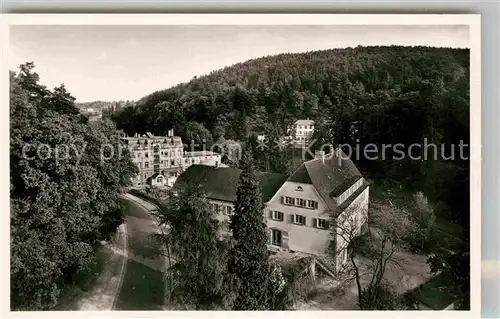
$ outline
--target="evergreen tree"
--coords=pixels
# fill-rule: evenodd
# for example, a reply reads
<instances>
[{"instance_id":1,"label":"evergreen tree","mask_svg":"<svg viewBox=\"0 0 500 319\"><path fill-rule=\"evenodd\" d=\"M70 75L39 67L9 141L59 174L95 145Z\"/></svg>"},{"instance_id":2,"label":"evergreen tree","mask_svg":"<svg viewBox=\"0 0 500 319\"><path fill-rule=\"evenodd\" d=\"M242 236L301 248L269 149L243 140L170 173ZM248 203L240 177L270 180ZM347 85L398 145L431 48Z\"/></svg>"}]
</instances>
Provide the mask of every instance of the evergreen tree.
<instances>
[{"instance_id":1,"label":"evergreen tree","mask_svg":"<svg viewBox=\"0 0 500 319\"><path fill-rule=\"evenodd\" d=\"M229 252L228 267L229 272L234 276L238 284L237 296L233 306L234 310L263 310L268 309L268 299L269 271L266 228L263 217L263 206L260 188L252 166L251 152L247 149L244 153L241 165L241 171L234 214L230 225L235 243Z\"/></svg>"}]
</instances>

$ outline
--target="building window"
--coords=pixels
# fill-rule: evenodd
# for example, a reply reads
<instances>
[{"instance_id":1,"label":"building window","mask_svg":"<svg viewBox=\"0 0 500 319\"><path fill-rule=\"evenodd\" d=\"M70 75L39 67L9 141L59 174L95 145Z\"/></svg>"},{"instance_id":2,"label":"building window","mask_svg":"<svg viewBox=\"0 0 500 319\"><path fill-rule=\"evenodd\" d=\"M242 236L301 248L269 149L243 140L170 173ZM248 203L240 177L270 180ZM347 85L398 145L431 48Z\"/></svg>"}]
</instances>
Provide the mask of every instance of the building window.
<instances>
[{"instance_id":1,"label":"building window","mask_svg":"<svg viewBox=\"0 0 500 319\"><path fill-rule=\"evenodd\" d=\"M225 206L225 215L231 216L232 214L232 210L233 210L231 206Z\"/></svg>"},{"instance_id":2,"label":"building window","mask_svg":"<svg viewBox=\"0 0 500 319\"><path fill-rule=\"evenodd\" d=\"M285 196L284 199L284 203L288 205L294 205L295 199L291 197Z\"/></svg>"},{"instance_id":3,"label":"building window","mask_svg":"<svg viewBox=\"0 0 500 319\"><path fill-rule=\"evenodd\" d=\"M306 205L306 200L305 200L301 198L296 198L295 201L295 205L301 207L305 207Z\"/></svg>"},{"instance_id":4,"label":"building window","mask_svg":"<svg viewBox=\"0 0 500 319\"><path fill-rule=\"evenodd\" d=\"M328 221L326 219L322 219L318 218L317 220L316 218L316 227L321 229L325 229L328 228Z\"/></svg>"},{"instance_id":5,"label":"building window","mask_svg":"<svg viewBox=\"0 0 500 319\"><path fill-rule=\"evenodd\" d=\"M276 229L272 229L272 245L279 246L283 245L282 244L282 233L281 231Z\"/></svg>"},{"instance_id":6,"label":"building window","mask_svg":"<svg viewBox=\"0 0 500 319\"><path fill-rule=\"evenodd\" d=\"M284 220L284 214L282 212L278 211L272 211L272 218L273 220L282 221Z\"/></svg>"},{"instance_id":7,"label":"building window","mask_svg":"<svg viewBox=\"0 0 500 319\"><path fill-rule=\"evenodd\" d=\"M145 152L145 157L148 158L148 152Z\"/></svg>"},{"instance_id":8,"label":"building window","mask_svg":"<svg viewBox=\"0 0 500 319\"><path fill-rule=\"evenodd\" d=\"M299 185L296 189L296 191L303 191L303 188L300 186Z\"/></svg>"},{"instance_id":9,"label":"building window","mask_svg":"<svg viewBox=\"0 0 500 319\"><path fill-rule=\"evenodd\" d=\"M160 166L158 165L154 165L154 173L159 173L160 169Z\"/></svg>"},{"instance_id":10,"label":"building window","mask_svg":"<svg viewBox=\"0 0 500 319\"><path fill-rule=\"evenodd\" d=\"M221 212L222 208L222 206L218 204L214 204L214 210L216 214L217 212L217 214Z\"/></svg>"},{"instance_id":11,"label":"building window","mask_svg":"<svg viewBox=\"0 0 500 319\"><path fill-rule=\"evenodd\" d=\"M296 224L305 225L306 223L306 217L301 215L294 215L294 223Z\"/></svg>"},{"instance_id":12,"label":"building window","mask_svg":"<svg viewBox=\"0 0 500 319\"><path fill-rule=\"evenodd\" d=\"M171 160L171 166L175 166L175 160Z\"/></svg>"},{"instance_id":13,"label":"building window","mask_svg":"<svg viewBox=\"0 0 500 319\"><path fill-rule=\"evenodd\" d=\"M318 207L318 202L313 200L308 200L307 203L307 207L313 209L317 209Z\"/></svg>"},{"instance_id":14,"label":"building window","mask_svg":"<svg viewBox=\"0 0 500 319\"><path fill-rule=\"evenodd\" d=\"M144 162L144 166L145 168L149 168L149 162Z\"/></svg>"},{"instance_id":15,"label":"building window","mask_svg":"<svg viewBox=\"0 0 500 319\"><path fill-rule=\"evenodd\" d=\"M344 197L346 197L344 195L346 194L342 194L339 198L340 203L344 201Z\"/></svg>"},{"instance_id":16,"label":"building window","mask_svg":"<svg viewBox=\"0 0 500 319\"><path fill-rule=\"evenodd\" d=\"M338 255L337 256L336 260L337 264L337 269L340 269L340 267L342 264L342 253Z\"/></svg>"},{"instance_id":17,"label":"building window","mask_svg":"<svg viewBox=\"0 0 500 319\"><path fill-rule=\"evenodd\" d=\"M156 145L154 147L154 153L158 153L159 149L159 147L160 146Z\"/></svg>"},{"instance_id":18,"label":"building window","mask_svg":"<svg viewBox=\"0 0 500 319\"><path fill-rule=\"evenodd\" d=\"M222 226L222 229L225 231L229 232L231 231L230 226L230 222L228 221L223 221L221 222Z\"/></svg>"}]
</instances>

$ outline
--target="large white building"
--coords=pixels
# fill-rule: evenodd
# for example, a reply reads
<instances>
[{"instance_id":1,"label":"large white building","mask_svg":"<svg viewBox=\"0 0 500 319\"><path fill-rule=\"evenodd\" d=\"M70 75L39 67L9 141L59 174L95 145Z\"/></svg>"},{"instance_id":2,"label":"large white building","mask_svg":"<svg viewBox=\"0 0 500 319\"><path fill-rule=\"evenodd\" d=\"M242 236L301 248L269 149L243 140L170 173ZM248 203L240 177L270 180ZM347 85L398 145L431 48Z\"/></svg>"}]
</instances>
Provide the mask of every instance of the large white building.
<instances>
[{"instance_id":1,"label":"large white building","mask_svg":"<svg viewBox=\"0 0 500 319\"><path fill-rule=\"evenodd\" d=\"M293 142L297 144L305 144L310 141L313 135L314 131L314 121L307 119L305 120L298 120L289 128L288 132Z\"/></svg>"},{"instance_id":2,"label":"large white building","mask_svg":"<svg viewBox=\"0 0 500 319\"><path fill-rule=\"evenodd\" d=\"M132 159L139 169L139 173L133 180L133 184L137 185L154 184L172 184L179 175L190 166L194 164L202 165L219 166L221 162L221 155L210 151L205 151L185 152L181 137L174 135L174 130L169 130L167 136L155 136L149 132L143 135L136 134L134 137L122 137L122 140L132 152Z\"/></svg>"},{"instance_id":3,"label":"large white building","mask_svg":"<svg viewBox=\"0 0 500 319\"><path fill-rule=\"evenodd\" d=\"M268 246L270 250L317 256L329 259L334 271L339 271L347 258L345 231L352 228L354 235L358 235L367 223L369 192L369 186L352 161L336 151L330 154L318 153L315 159L305 162L290 176L279 174L261 172L257 174L260 184L265 207L263 212L267 225L269 236ZM220 168L194 165L187 169L176 182L174 189L189 181L199 184L206 194L217 214L217 218L226 226L226 232L230 235L228 225L230 216L233 212L240 171L234 168ZM335 261L329 258L332 243L336 253Z\"/></svg>"}]
</instances>

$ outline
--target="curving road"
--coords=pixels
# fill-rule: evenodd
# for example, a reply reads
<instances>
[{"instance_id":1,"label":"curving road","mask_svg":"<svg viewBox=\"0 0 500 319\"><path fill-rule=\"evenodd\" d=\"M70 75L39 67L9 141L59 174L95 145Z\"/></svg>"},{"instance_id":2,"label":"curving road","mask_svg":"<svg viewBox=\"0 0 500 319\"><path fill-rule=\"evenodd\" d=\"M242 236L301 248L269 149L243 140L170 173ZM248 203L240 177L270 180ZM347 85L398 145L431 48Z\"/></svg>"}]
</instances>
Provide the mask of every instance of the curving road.
<instances>
[{"instance_id":1,"label":"curving road","mask_svg":"<svg viewBox=\"0 0 500 319\"><path fill-rule=\"evenodd\" d=\"M124 196L128 204L125 213L125 222L127 233L127 245L128 257L119 291L114 302L113 309L118 310L164 310L164 289L163 272L165 268L165 259L161 251L161 245L154 240L151 235L158 232L158 227L146 207L148 204L129 194Z\"/></svg>"}]
</instances>

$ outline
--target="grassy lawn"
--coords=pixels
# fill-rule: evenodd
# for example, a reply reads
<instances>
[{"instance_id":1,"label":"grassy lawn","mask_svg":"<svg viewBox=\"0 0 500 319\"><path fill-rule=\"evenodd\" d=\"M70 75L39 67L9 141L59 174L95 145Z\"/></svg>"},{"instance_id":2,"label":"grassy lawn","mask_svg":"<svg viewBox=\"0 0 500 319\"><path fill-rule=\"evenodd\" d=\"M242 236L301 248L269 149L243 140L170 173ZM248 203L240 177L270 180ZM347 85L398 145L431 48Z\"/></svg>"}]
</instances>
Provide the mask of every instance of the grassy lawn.
<instances>
[{"instance_id":1,"label":"grassy lawn","mask_svg":"<svg viewBox=\"0 0 500 319\"><path fill-rule=\"evenodd\" d=\"M126 272L116 305L116 310L162 310L164 299L164 283L162 273L154 270L140 263L130 260L127 263Z\"/></svg>"},{"instance_id":2,"label":"grassy lawn","mask_svg":"<svg viewBox=\"0 0 500 319\"><path fill-rule=\"evenodd\" d=\"M95 250L95 258L93 263L86 270L76 274L61 288L61 291L58 305L53 310L75 310L76 305L75 304L84 294L91 291L98 279L111 255L110 251L101 247L97 247Z\"/></svg>"}]
</instances>

